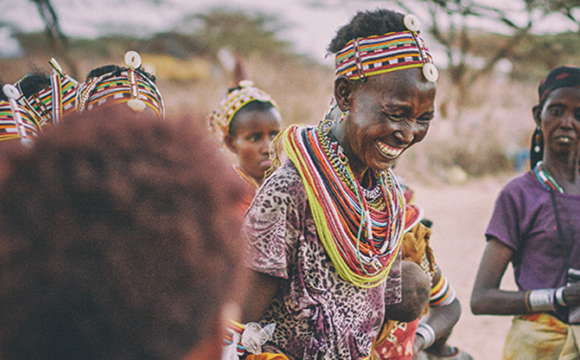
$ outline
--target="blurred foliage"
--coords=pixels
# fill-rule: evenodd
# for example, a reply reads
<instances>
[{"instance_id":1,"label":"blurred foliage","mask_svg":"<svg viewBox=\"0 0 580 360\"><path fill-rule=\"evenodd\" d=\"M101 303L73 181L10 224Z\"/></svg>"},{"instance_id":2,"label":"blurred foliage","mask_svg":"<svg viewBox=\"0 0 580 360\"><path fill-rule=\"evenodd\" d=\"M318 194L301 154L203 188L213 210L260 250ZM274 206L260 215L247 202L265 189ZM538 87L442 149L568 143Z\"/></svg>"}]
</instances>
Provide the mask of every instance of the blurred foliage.
<instances>
[{"instance_id":1,"label":"blurred foliage","mask_svg":"<svg viewBox=\"0 0 580 360\"><path fill-rule=\"evenodd\" d=\"M504 58L510 61L512 66L509 77L513 80L536 84L543 78L548 71L563 64L580 66L580 35L575 32L565 32L565 33L541 35L528 35L507 54ZM471 34L472 44L469 53L475 56L486 59L494 55L492 48L508 41L508 36L499 34L489 33L479 31L475 31Z\"/></svg>"},{"instance_id":2,"label":"blurred foliage","mask_svg":"<svg viewBox=\"0 0 580 360\"><path fill-rule=\"evenodd\" d=\"M284 28L276 17L259 13L252 15L237 11L233 13L223 9L218 9L205 14L194 14L185 17L175 31L157 33L146 39L120 35L111 35L93 39L83 39L73 38L69 39L69 45L70 51L75 58L88 57L107 58L114 54L131 49L154 54L167 54L182 59L197 57L214 58L220 49L226 48L245 57L257 53L268 58L285 56L286 57L301 58L293 53L291 43L278 39L278 33ZM51 52L52 45L46 40L45 33L18 33L16 37L27 54L43 52ZM196 24L192 29L190 24Z\"/></svg>"},{"instance_id":3,"label":"blurred foliage","mask_svg":"<svg viewBox=\"0 0 580 360\"><path fill-rule=\"evenodd\" d=\"M208 52L215 53L221 48L225 47L246 57L255 52L265 55L272 54L281 54L286 55L292 53L291 43L277 39L277 34L284 28L277 17L260 13L252 15L241 12L230 12L224 9L216 9L207 14L197 14L189 16L183 19L182 23L200 23L198 31L189 35L206 44Z\"/></svg>"}]
</instances>

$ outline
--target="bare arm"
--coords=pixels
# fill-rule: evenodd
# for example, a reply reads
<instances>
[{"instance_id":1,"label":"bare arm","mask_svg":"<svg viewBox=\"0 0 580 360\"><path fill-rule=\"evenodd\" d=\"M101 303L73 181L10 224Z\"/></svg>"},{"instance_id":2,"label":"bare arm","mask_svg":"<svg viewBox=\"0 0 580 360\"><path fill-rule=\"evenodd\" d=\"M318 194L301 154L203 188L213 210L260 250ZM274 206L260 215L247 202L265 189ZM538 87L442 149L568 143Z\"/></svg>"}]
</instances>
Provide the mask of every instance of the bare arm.
<instances>
[{"instance_id":1,"label":"bare arm","mask_svg":"<svg viewBox=\"0 0 580 360\"><path fill-rule=\"evenodd\" d=\"M429 348L440 354L444 352L447 340L450 335L453 328L460 318L461 312L461 305L458 299L456 297L449 305L436 307L430 307L429 312L429 316L426 322L435 332L435 343ZM414 353L416 354L423 349L424 343L424 338L421 336L416 336L414 344ZM438 267L432 281L432 287L438 283L442 275L440 270Z\"/></svg>"},{"instance_id":2,"label":"bare arm","mask_svg":"<svg viewBox=\"0 0 580 360\"><path fill-rule=\"evenodd\" d=\"M483 314L494 315L515 315L527 313L525 301L526 292L522 291L506 291L498 289L508 264L511 259L514 251L495 238L491 238L488 242L477 274L471 298L471 309L474 314L479 315Z\"/></svg>"},{"instance_id":3,"label":"bare arm","mask_svg":"<svg viewBox=\"0 0 580 360\"><path fill-rule=\"evenodd\" d=\"M258 322L271 304L274 297L280 286L281 279L250 270L248 277L248 283L243 296L239 301L241 310L241 321L244 325L249 322Z\"/></svg>"}]
</instances>

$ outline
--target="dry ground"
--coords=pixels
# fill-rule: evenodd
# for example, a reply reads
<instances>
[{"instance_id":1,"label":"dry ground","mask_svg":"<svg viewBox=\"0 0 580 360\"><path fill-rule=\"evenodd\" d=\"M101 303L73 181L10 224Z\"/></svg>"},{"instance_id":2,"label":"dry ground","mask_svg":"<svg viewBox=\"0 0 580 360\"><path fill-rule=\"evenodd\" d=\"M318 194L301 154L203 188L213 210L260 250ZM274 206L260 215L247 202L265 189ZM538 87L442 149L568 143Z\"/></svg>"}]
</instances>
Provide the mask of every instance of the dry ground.
<instances>
[{"instance_id":1,"label":"dry ground","mask_svg":"<svg viewBox=\"0 0 580 360\"><path fill-rule=\"evenodd\" d=\"M432 243L437 261L455 289L463 307L463 313L450 339L451 344L467 350L477 360L496 360L501 359L503 343L511 322L511 317L487 316L474 316L469 309L470 294L485 244L484 232L492 212L495 199L506 179L488 179L472 181L464 185L430 185L430 186L408 183L416 192L416 203L423 207L427 218L434 220ZM504 276L502 288L515 289L511 265Z\"/></svg>"}]
</instances>

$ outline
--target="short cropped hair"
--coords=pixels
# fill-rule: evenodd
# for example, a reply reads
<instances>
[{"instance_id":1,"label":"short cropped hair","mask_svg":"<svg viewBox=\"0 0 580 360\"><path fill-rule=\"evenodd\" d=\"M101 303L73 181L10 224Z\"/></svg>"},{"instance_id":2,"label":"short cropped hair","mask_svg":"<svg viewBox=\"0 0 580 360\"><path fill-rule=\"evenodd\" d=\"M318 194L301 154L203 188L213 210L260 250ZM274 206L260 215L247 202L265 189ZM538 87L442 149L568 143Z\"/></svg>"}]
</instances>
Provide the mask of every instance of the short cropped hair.
<instances>
[{"instance_id":1,"label":"short cropped hair","mask_svg":"<svg viewBox=\"0 0 580 360\"><path fill-rule=\"evenodd\" d=\"M375 35L381 36L390 32L398 32L407 30L403 21L405 15L388 9L378 9L371 11L363 11L359 12L352 18L350 22L339 29L335 37L328 46L328 51L332 53L337 53L350 41L356 38L367 37Z\"/></svg>"},{"instance_id":2,"label":"short cropped hair","mask_svg":"<svg viewBox=\"0 0 580 360\"><path fill-rule=\"evenodd\" d=\"M142 360L146 359L181 360L210 333L219 333L221 310L232 294L242 262L239 216L231 210L243 197L243 186L235 176L228 176L230 168L222 159L218 149L204 128L185 121L163 121L156 118L136 117L132 111L116 112L112 107L75 116L43 133L31 149L22 149L5 154L0 165L0 351L2 360L77 360L81 359Z\"/></svg>"}]
</instances>

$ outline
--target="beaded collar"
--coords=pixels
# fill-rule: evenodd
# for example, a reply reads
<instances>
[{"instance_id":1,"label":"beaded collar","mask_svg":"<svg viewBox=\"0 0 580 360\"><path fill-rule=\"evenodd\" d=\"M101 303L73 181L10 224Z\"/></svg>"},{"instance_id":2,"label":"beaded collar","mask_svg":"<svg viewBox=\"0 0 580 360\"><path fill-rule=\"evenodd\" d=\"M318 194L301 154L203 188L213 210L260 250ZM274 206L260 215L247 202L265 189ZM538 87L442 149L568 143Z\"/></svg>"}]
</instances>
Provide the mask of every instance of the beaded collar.
<instances>
[{"instance_id":1,"label":"beaded collar","mask_svg":"<svg viewBox=\"0 0 580 360\"><path fill-rule=\"evenodd\" d=\"M545 189L559 192L564 194L564 189L559 185L557 183L553 178L545 169L542 161L539 161L534 168L535 175Z\"/></svg>"},{"instance_id":2,"label":"beaded collar","mask_svg":"<svg viewBox=\"0 0 580 360\"><path fill-rule=\"evenodd\" d=\"M320 240L341 278L359 287L368 288L378 286L385 281L401 244L401 239L405 223L405 205L401 189L391 171L375 173L377 185L382 193L381 199L386 205L381 209L373 208L362 194L362 190L344 159L342 150L335 144L329 142L323 129L328 129L328 124L316 127L292 126L284 130L281 134L286 152L300 174L303 183Z\"/></svg>"},{"instance_id":3,"label":"beaded collar","mask_svg":"<svg viewBox=\"0 0 580 360\"><path fill-rule=\"evenodd\" d=\"M349 180L348 160L342 147L334 135L330 131L333 121L326 119L321 122L318 127L318 135L321 145L334 168L344 182L354 193L356 186L350 178ZM362 184L361 188L363 195L371 207L377 210L382 211L386 205L383 199L383 193L380 186L385 183L383 178L384 174L377 177L374 170L369 169L365 176L370 186L367 187Z\"/></svg>"},{"instance_id":4,"label":"beaded collar","mask_svg":"<svg viewBox=\"0 0 580 360\"><path fill-rule=\"evenodd\" d=\"M249 184L256 189L258 189L261 187L260 186L256 181L255 179L245 174L241 168L239 166L233 165L234 170L236 171L239 176Z\"/></svg>"}]
</instances>

